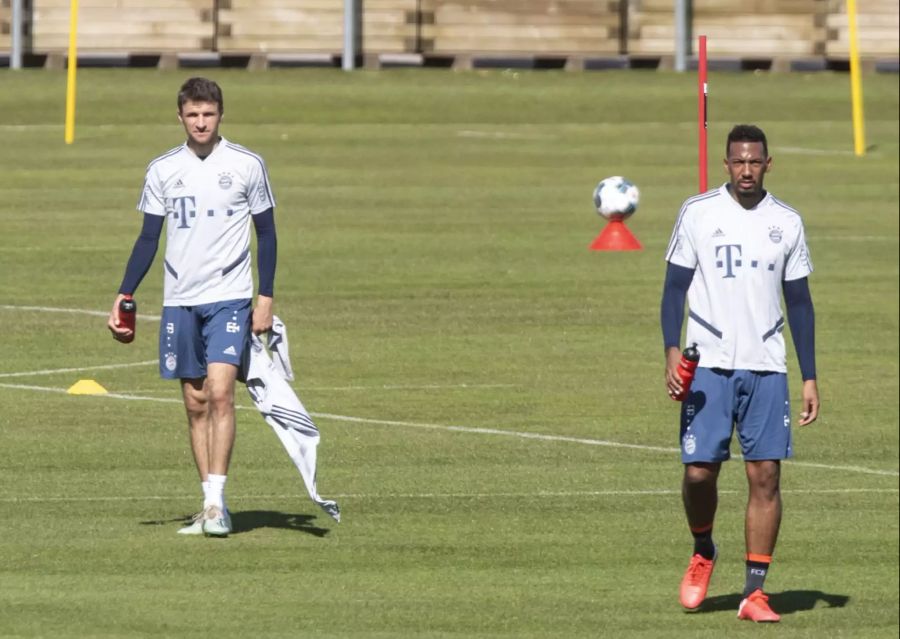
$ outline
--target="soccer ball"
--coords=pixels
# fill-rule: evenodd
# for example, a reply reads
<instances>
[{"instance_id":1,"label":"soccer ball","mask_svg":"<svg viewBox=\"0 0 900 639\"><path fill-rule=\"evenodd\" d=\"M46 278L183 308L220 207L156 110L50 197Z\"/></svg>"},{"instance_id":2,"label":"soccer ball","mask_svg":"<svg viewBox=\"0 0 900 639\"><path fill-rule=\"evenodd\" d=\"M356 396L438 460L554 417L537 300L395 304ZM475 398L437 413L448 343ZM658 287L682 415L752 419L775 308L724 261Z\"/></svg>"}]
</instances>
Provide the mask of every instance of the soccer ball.
<instances>
[{"instance_id":1,"label":"soccer ball","mask_svg":"<svg viewBox=\"0 0 900 639\"><path fill-rule=\"evenodd\" d=\"M593 192L593 199L597 213L608 220L623 220L629 217L636 211L639 200L639 190L632 182L621 176L613 176L601 180Z\"/></svg>"}]
</instances>

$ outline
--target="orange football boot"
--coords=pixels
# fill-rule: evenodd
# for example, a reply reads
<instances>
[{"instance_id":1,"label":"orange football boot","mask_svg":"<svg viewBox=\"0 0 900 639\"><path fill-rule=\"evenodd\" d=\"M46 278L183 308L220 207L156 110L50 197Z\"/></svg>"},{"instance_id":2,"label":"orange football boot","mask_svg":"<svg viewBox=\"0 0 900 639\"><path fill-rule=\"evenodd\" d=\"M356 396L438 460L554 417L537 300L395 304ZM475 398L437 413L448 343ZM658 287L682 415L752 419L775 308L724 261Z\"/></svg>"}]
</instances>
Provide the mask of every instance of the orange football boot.
<instances>
[{"instance_id":1,"label":"orange football boot","mask_svg":"<svg viewBox=\"0 0 900 639\"><path fill-rule=\"evenodd\" d=\"M680 586L680 602L685 609L691 611L698 609L704 600L706 596L710 580L714 567L718 551L711 560L703 558L700 554L693 554Z\"/></svg>"},{"instance_id":2,"label":"orange football boot","mask_svg":"<svg viewBox=\"0 0 900 639\"><path fill-rule=\"evenodd\" d=\"M772 623L780 621L780 616L771 609L768 604L768 596L764 594L761 589L757 589L741 602L738 611L738 618L744 620L750 620L756 622L768 622Z\"/></svg>"}]
</instances>

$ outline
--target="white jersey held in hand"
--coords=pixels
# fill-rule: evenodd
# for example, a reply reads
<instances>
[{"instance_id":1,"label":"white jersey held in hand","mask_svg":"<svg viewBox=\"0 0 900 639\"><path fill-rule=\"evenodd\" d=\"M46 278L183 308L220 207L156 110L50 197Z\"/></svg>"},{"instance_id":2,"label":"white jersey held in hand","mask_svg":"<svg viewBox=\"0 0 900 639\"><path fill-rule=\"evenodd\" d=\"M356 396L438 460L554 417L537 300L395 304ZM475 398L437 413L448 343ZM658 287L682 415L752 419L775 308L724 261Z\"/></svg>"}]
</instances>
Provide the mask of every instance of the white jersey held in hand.
<instances>
[{"instance_id":1,"label":"white jersey held in hand","mask_svg":"<svg viewBox=\"0 0 900 639\"><path fill-rule=\"evenodd\" d=\"M813 271L801 218L798 212L769 193L753 209L745 209L733 199L724 184L719 188L688 199L681 209L665 258L671 264L696 270L688 294L689 312L686 343L697 343L702 367L780 372L787 372L783 331L785 319L781 304L782 282L805 278Z\"/></svg>"},{"instance_id":2,"label":"white jersey held in hand","mask_svg":"<svg viewBox=\"0 0 900 639\"><path fill-rule=\"evenodd\" d=\"M164 306L189 306L235 299L250 299L253 295L250 248L250 216L274 208L275 204L264 163L261 157L222 137L209 156L201 160L185 143L154 159L148 166L138 210L148 214L167 217L164 290Z\"/></svg>"},{"instance_id":3,"label":"white jersey held in hand","mask_svg":"<svg viewBox=\"0 0 900 639\"><path fill-rule=\"evenodd\" d=\"M318 493L316 484L317 448L320 438L320 433L288 382L294 378L289 359L287 333L283 322L276 316L266 344L256 335L251 335L251 342L242 365L241 376L256 407L279 438L301 475L310 498L339 523L341 516L339 506L335 501L323 499Z\"/></svg>"}]
</instances>

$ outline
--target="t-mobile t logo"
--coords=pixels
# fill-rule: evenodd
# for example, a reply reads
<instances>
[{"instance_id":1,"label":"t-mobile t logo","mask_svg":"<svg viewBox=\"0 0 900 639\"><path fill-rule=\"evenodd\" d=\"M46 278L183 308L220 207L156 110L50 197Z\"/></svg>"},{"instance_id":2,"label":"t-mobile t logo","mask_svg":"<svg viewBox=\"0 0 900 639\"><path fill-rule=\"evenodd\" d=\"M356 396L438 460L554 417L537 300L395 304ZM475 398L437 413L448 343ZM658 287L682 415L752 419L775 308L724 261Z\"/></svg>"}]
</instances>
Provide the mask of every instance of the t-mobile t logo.
<instances>
[{"instance_id":1,"label":"t-mobile t logo","mask_svg":"<svg viewBox=\"0 0 900 639\"><path fill-rule=\"evenodd\" d=\"M188 218L196 218L195 199L192 195L179 197L169 198L167 202L169 210L172 211L174 220L179 220L178 228L190 228L188 222Z\"/></svg>"},{"instance_id":2,"label":"t-mobile t logo","mask_svg":"<svg viewBox=\"0 0 900 639\"><path fill-rule=\"evenodd\" d=\"M717 260L716 265L717 268L725 268L725 273L724 278L735 278L734 268L741 267L742 263L741 257L742 251L740 244L728 244L716 246L715 252Z\"/></svg>"}]
</instances>

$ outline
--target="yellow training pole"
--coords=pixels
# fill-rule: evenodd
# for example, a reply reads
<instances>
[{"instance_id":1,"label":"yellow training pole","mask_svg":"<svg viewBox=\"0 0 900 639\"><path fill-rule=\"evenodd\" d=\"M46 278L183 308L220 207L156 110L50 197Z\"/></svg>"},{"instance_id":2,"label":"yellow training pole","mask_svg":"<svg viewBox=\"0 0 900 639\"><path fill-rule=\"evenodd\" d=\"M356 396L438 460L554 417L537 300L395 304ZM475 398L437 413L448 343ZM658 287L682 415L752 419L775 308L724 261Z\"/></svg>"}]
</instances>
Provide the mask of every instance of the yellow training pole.
<instances>
[{"instance_id":1,"label":"yellow training pole","mask_svg":"<svg viewBox=\"0 0 900 639\"><path fill-rule=\"evenodd\" d=\"M851 90L852 100L852 113L854 137L854 150L856 156L863 156L865 152L865 138L860 64L859 58L856 13L856 0L847 0L847 7L849 34Z\"/></svg>"},{"instance_id":2,"label":"yellow training pole","mask_svg":"<svg viewBox=\"0 0 900 639\"><path fill-rule=\"evenodd\" d=\"M75 108L77 57L77 22L78 0L70 0L70 24L67 69L66 115L65 124L65 144L72 144L74 140Z\"/></svg>"}]
</instances>

